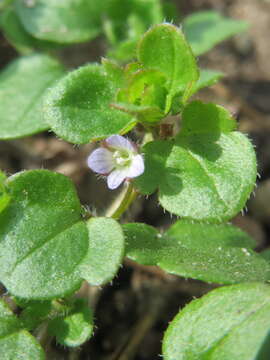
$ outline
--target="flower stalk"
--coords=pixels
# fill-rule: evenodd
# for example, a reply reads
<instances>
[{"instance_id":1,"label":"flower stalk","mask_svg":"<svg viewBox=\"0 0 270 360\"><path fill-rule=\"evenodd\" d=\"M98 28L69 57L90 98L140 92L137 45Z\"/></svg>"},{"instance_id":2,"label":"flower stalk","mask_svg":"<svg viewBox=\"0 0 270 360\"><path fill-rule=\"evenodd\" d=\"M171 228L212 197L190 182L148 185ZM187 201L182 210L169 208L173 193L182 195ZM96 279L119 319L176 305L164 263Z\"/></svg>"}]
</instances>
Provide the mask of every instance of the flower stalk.
<instances>
[{"instance_id":1,"label":"flower stalk","mask_svg":"<svg viewBox=\"0 0 270 360\"><path fill-rule=\"evenodd\" d=\"M111 205L107 210L105 215L106 217L110 217L115 219L119 219L122 215L129 207L137 197L138 193L131 183L130 182L125 184L122 192Z\"/></svg>"}]
</instances>

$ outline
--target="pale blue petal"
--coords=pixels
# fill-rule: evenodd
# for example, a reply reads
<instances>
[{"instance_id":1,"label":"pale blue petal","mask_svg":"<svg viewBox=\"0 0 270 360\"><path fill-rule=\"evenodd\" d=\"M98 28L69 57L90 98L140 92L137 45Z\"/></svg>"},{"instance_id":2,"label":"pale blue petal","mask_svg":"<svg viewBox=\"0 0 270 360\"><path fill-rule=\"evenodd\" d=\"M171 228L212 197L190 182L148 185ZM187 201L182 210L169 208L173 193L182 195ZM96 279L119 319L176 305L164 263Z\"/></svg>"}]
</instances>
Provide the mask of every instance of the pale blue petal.
<instances>
[{"instance_id":1,"label":"pale blue petal","mask_svg":"<svg viewBox=\"0 0 270 360\"><path fill-rule=\"evenodd\" d=\"M143 155L136 154L132 159L131 165L128 167L126 175L129 178L133 178L141 175L144 171L144 160L142 156Z\"/></svg>"},{"instance_id":2,"label":"pale blue petal","mask_svg":"<svg viewBox=\"0 0 270 360\"><path fill-rule=\"evenodd\" d=\"M107 174L111 172L114 167L114 163L113 159L112 152L105 148L98 148L92 152L88 158L87 163L90 168L91 169L95 172L101 174Z\"/></svg>"},{"instance_id":3,"label":"pale blue petal","mask_svg":"<svg viewBox=\"0 0 270 360\"><path fill-rule=\"evenodd\" d=\"M108 146L117 149L124 149L132 151L136 151L136 149L132 143L131 141L124 137L119 135L113 135L111 136L105 140Z\"/></svg>"},{"instance_id":4,"label":"pale blue petal","mask_svg":"<svg viewBox=\"0 0 270 360\"><path fill-rule=\"evenodd\" d=\"M107 184L110 190L111 188L111 190L115 189L120 186L121 183L125 180L126 176L126 169L122 169L120 170L114 169L110 174L107 179Z\"/></svg>"}]
</instances>

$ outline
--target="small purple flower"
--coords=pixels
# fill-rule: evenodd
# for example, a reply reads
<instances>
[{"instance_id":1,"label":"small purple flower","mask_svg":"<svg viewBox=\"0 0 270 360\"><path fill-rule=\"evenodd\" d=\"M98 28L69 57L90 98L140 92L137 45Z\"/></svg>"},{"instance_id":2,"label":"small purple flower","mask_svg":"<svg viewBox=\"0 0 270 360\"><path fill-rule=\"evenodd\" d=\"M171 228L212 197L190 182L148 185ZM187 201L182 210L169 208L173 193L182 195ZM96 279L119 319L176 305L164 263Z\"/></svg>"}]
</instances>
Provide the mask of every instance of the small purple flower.
<instances>
[{"instance_id":1,"label":"small purple flower","mask_svg":"<svg viewBox=\"0 0 270 360\"><path fill-rule=\"evenodd\" d=\"M104 175L108 175L107 182L109 189L116 189L125 179L137 177L144 172L144 163L142 155L138 154L136 146L129 140L119 135L112 135L101 143L101 147L93 151L88 158L87 162L89 167L95 172Z\"/></svg>"}]
</instances>

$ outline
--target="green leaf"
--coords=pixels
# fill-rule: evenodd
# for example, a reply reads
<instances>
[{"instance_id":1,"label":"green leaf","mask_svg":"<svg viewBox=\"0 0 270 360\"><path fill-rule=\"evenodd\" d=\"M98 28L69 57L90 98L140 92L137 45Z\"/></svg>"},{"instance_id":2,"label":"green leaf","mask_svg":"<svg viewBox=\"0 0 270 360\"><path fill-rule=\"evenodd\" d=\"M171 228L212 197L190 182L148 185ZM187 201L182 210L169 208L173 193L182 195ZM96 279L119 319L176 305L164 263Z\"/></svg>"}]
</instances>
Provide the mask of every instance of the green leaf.
<instances>
[{"instance_id":1,"label":"green leaf","mask_svg":"<svg viewBox=\"0 0 270 360\"><path fill-rule=\"evenodd\" d=\"M55 81L63 75L64 71L61 65L55 60L45 55L34 55L20 58L14 61L5 69L0 74L0 139L9 139L22 137L46 130L49 126L43 121L42 105L44 93Z\"/></svg>"},{"instance_id":2,"label":"green leaf","mask_svg":"<svg viewBox=\"0 0 270 360\"><path fill-rule=\"evenodd\" d=\"M42 40L37 39L33 37L33 36L26 32L20 21L13 8L7 8L1 17L1 26L8 41L21 53L26 55L33 52L35 48L36 49L41 49L45 50L54 49L60 45L53 42Z\"/></svg>"},{"instance_id":3,"label":"green leaf","mask_svg":"<svg viewBox=\"0 0 270 360\"><path fill-rule=\"evenodd\" d=\"M235 122L223 108L210 104L203 104L199 102L194 102L185 109L183 116L183 134L174 141L156 141L146 144L143 148L145 163L145 171L141 176L134 180L135 185L142 194L150 194L157 189L159 190L159 201L164 208L174 214L187 218L212 222L221 222L230 219L240 211L244 206L254 186L257 174L255 153L252 145L243 133L229 131L234 128Z\"/></svg>"},{"instance_id":4,"label":"green leaf","mask_svg":"<svg viewBox=\"0 0 270 360\"><path fill-rule=\"evenodd\" d=\"M72 292L80 286L81 280L78 271L78 266L84 257L88 249L88 233L85 223L81 221L81 207L74 187L70 180L63 175L44 170L34 170L18 173L8 179L8 186L11 198L9 206L0 214L0 279L8 290L15 296L32 299L47 299L62 296Z\"/></svg>"},{"instance_id":5,"label":"green leaf","mask_svg":"<svg viewBox=\"0 0 270 360\"><path fill-rule=\"evenodd\" d=\"M40 39L65 44L88 41L97 36L100 31L99 17L100 15L100 5L94 1L82 0L35 0L32 2L21 0L15 0L15 10L26 31L36 38Z\"/></svg>"},{"instance_id":6,"label":"green leaf","mask_svg":"<svg viewBox=\"0 0 270 360\"><path fill-rule=\"evenodd\" d=\"M16 317L4 302L5 301L0 300L0 358L3 360L19 360L23 359L36 360L41 360L45 359L45 355L43 351L38 343L35 338L26 331L22 329L20 321Z\"/></svg>"},{"instance_id":7,"label":"green leaf","mask_svg":"<svg viewBox=\"0 0 270 360\"><path fill-rule=\"evenodd\" d=\"M223 16L219 13L215 11L202 11L191 15L185 18L183 22L183 29L187 39L195 55L200 55L210 50L216 45L226 39L240 32L247 30L248 26L246 22L238 20L234 20Z\"/></svg>"},{"instance_id":8,"label":"green leaf","mask_svg":"<svg viewBox=\"0 0 270 360\"><path fill-rule=\"evenodd\" d=\"M86 256L80 267L81 276L93 285L101 285L110 281L115 275L121 265L124 254L124 238L122 230L117 221L109 218L104 218L93 218L88 221L87 224L89 235L89 248Z\"/></svg>"},{"instance_id":9,"label":"green leaf","mask_svg":"<svg viewBox=\"0 0 270 360\"><path fill-rule=\"evenodd\" d=\"M192 223L185 221L177 221L166 231L166 235L181 241L187 246L194 249L200 249L204 250L207 247L216 248L221 245L224 248L229 248L234 247L241 248L242 252L247 256L246 252L244 248L249 248L254 249L257 245L256 241L252 238L246 233L239 228L229 224L222 224L218 225L212 224L208 224Z\"/></svg>"},{"instance_id":10,"label":"green leaf","mask_svg":"<svg viewBox=\"0 0 270 360\"><path fill-rule=\"evenodd\" d=\"M180 29L170 24L160 24L152 27L142 38L138 46L138 60L148 69L154 69L159 71L165 75L167 79L167 89L169 93L167 101L166 112L169 111L171 105L172 97L181 91L183 91L199 79L199 73L194 56Z\"/></svg>"},{"instance_id":11,"label":"green leaf","mask_svg":"<svg viewBox=\"0 0 270 360\"><path fill-rule=\"evenodd\" d=\"M111 76L106 75L102 66L90 64L80 68L70 73L56 84L48 96L45 105L45 119L57 135L66 140L73 143L81 144L105 138L113 134L121 133L122 134L130 130L135 124L135 120L129 115L110 107L110 105L114 100L115 95L117 91L117 85L112 80Z\"/></svg>"},{"instance_id":12,"label":"green leaf","mask_svg":"<svg viewBox=\"0 0 270 360\"><path fill-rule=\"evenodd\" d=\"M129 113L138 119L138 121L152 123L161 120L165 115L164 111L165 109L166 98L167 92L164 86L166 80L163 74L155 70L150 70L140 69L133 73L128 73L129 70L126 70L126 86L123 86L119 91L117 95L117 102L112 104L113 107Z\"/></svg>"},{"instance_id":13,"label":"green leaf","mask_svg":"<svg viewBox=\"0 0 270 360\"><path fill-rule=\"evenodd\" d=\"M132 0L128 1L116 0L107 0L107 5L105 6L104 17L104 29L108 40L112 46L108 53L108 56L122 62L126 62L136 57L136 49L137 43L141 35L151 26L162 22L165 17L162 10L161 1L159 0Z\"/></svg>"},{"instance_id":14,"label":"green leaf","mask_svg":"<svg viewBox=\"0 0 270 360\"><path fill-rule=\"evenodd\" d=\"M137 105L126 103L113 103L112 106L114 108L120 110L129 114L136 118L139 121L143 123L150 123L152 124L158 122L164 117L164 113L156 106L143 105Z\"/></svg>"},{"instance_id":15,"label":"green leaf","mask_svg":"<svg viewBox=\"0 0 270 360\"><path fill-rule=\"evenodd\" d=\"M14 301L17 306L23 309L37 302L36 300L32 300L21 298L20 297L12 296L12 300Z\"/></svg>"},{"instance_id":16,"label":"green leaf","mask_svg":"<svg viewBox=\"0 0 270 360\"><path fill-rule=\"evenodd\" d=\"M124 86L125 82L124 81L125 76L124 69L115 62L110 60L111 59L102 58L102 64L104 68L104 70L106 74L111 80L112 82L117 83L119 87L120 87Z\"/></svg>"},{"instance_id":17,"label":"green leaf","mask_svg":"<svg viewBox=\"0 0 270 360\"><path fill-rule=\"evenodd\" d=\"M220 79L225 75L223 73L211 70L201 70L199 79L193 86L190 91L190 92L189 96L193 95L200 90L206 87L208 87L214 85Z\"/></svg>"},{"instance_id":18,"label":"green leaf","mask_svg":"<svg viewBox=\"0 0 270 360\"><path fill-rule=\"evenodd\" d=\"M164 19L164 16L162 6L162 1L158 0L147 0L149 1L141 0L135 0L134 3L133 15L137 15L136 16L144 25L144 29L142 30L143 32L149 27L152 25L161 23Z\"/></svg>"},{"instance_id":19,"label":"green leaf","mask_svg":"<svg viewBox=\"0 0 270 360\"><path fill-rule=\"evenodd\" d=\"M8 307L6 303L2 300L0 300L0 339L14 332L22 330L21 329L21 325L19 321Z\"/></svg>"},{"instance_id":20,"label":"green leaf","mask_svg":"<svg viewBox=\"0 0 270 360\"><path fill-rule=\"evenodd\" d=\"M126 81L128 82L130 78L131 79L132 79L135 73L142 70L142 64L136 61L128 64L124 67L124 72Z\"/></svg>"},{"instance_id":21,"label":"green leaf","mask_svg":"<svg viewBox=\"0 0 270 360\"><path fill-rule=\"evenodd\" d=\"M264 250L262 253L261 251L261 256L270 263L270 249L268 249Z\"/></svg>"},{"instance_id":22,"label":"green leaf","mask_svg":"<svg viewBox=\"0 0 270 360\"><path fill-rule=\"evenodd\" d=\"M7 191L6 185L5 184L6 178L5 174L1 171L0 172L0 212L7 206L10 200L10 197Z\"/></svg>"},{"instance_id":23,"label":"green leaf","mask_svg":"<svg viewBox=\"0 0 270 360\"><path fill-rule=\"evenodd\" d=\"M113 45L117 44L117 43L126 38L128 29L127 22L133 7L134 1L110 0L106 0L102 3L104 4L103 21L103 27L108 41Z\"/></svg>"},{"instance_id":24,"label":"green leaf","mask_svg":"<svg viewBox=\"0 0 270 360\"><path fill-rule=\"evenodd\" d=\"M195 360L199 359L210 360L247 360L256 359L267 360L269 353L264 357L260 357L262 348L270 330L270 290L269 286L258 283L251 283L224 287L214 290L200 299L193 301L189 304L176 316L167 329L163 343L163 354L165 360Z\"/></svg>"},{"instance_id":25,"label":"green leaf","mask_svg":"<svg viewBox=\"0 0 270 360\"><path fill-rule=\"evenodd\" d=\"M92 334L93 330L93 321L92 312L89 307L87 303L84 299L77 299L71 312L67 316L63 317L59 317L50 321L48 328L48 332L53 336L55 336L58 342L63 345L72 347L79 346L89 339Z\"/></svg>"},{"instance_id":26,"label":"green leaf","mask_svg":"<svg viewBox=\"0 0 270 360\"><path fill-rule=\"evenodd\" d=\"M129 224L123 225L124 232L126 237L126 253L129 258L144 265L156 265L168 272L180 276L211 282L225 284L230 284L249 281L266 281L270 279L270 266L262 257L254 252L250 246L254 246L254 242L241 230L229 225L218 225L196 224L183 221L178 221L170 230L164 234L160 234L153 228L144 224Z\"/></svg>"},{"instance_id":27,"label":"green leaf","mask_svg":"<svg viewBox=\"0 0 270 360\"><path fill-rule=\"evenodd\" d=\"M130 75L128 79L126 88L122 89L117 96L117 100L121 102L125 102L133 104L138 105L156 106L164 110L166 97L165 80L166 80L163 74L158 71L154 70L149 70L141 69Z\"/></svg>"},{"instance_id":28,"label":"green leaf","mask_svg":"<svg viewBox=\"0 0 270 360\"><path fill-rule=\"evenodd\" d=\"M23 325L23 327L30 331L31 330L35 329L41 322L47 319L49 314L51 310L51 302L49 301L33 301L26 305L25 307L21 313L20 316L20 320Z\"/></svg>"},{"instance_id":29,"label":"green leaf","mask_svg":"<svg viewBox=\"0 0 270 360\"><path fill-rule=\"evenodd\" d=\"M136 40L132 39L134 40L126 40L119 42L116 44L110 49L109 50L106 55L110 58L114 59L122 63L126 62L135 58L136 58L136 49L138 41L136 38Z\"/></svg>"},{"instance_id":30,"label":"green leaf","mask_svg":"<svg viewBox=\"0 0 270 360\"><path fill-rule=\"evenodd\" d=\"M182 130L181 134L187 136L191 135L210 134L218 136L222 133L229 133L236 129L237 125L236 120L232 116L229 111L222 107L218 105L211 103L203 103L200 101L193 101L185 107L182 116Z\"/></svg>"}]
</instances>

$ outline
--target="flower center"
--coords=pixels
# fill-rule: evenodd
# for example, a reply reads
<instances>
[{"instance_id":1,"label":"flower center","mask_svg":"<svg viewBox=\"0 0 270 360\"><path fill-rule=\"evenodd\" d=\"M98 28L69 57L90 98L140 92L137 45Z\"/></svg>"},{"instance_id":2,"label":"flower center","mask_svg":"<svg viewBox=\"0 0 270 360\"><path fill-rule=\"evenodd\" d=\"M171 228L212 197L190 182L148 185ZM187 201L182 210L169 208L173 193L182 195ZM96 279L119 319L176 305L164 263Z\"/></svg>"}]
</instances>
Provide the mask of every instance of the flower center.
<instances>
[{"instance_id":1,"label":"flower center","mask_svg":"<svg viewBox=\"0 0 270 360\"><path fill-rule=\"evenodd\" d=\"M126 167L130 165L132 157L132 153L126 150L122 150L116 150L113 154L113 156L116 168L117 167Z\"/></svg>"}]
</instances>

